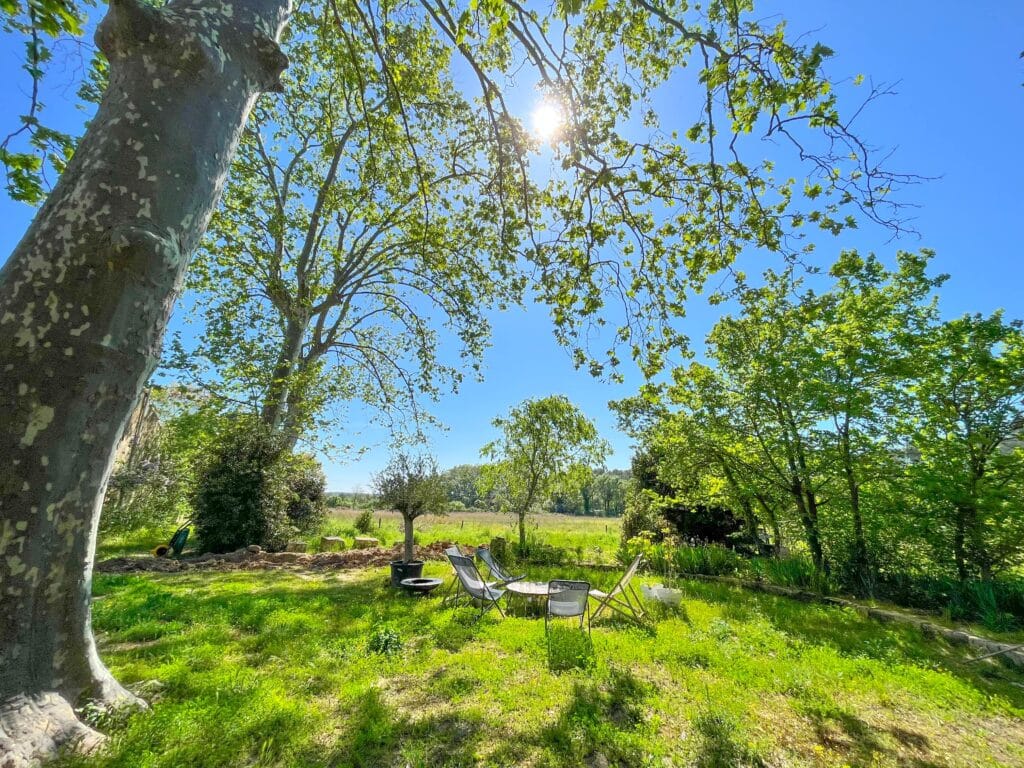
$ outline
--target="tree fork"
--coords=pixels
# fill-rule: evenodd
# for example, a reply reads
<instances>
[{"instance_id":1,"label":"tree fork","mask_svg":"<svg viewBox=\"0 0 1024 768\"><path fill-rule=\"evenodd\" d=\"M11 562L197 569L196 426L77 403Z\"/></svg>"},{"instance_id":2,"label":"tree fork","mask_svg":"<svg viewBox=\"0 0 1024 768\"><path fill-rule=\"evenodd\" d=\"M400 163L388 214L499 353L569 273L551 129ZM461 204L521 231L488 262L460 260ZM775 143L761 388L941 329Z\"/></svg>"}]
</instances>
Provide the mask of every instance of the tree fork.
<instances>
[{"instance_id":1,"label":"tree fork","mask_svg":"<svg viewBox=\"0 0 1024 768\"><path fill-rule=\"evenodd\" d=\"M0 273L0 507L0 768L28 766L69 744L95 745L101 737L76 720L72 706L87 697L104 705L142 703L118 684L100 661L92 635L90 607L92 566L101 505L118 441L146 381L159 358L163 334L191 253L205 231L247 116L258 92L278 89L287 60L276 43L289 11L287 0L175 0L159 10L137 0L114 0L96 32L97 43L110 61L110 83L97 112L68 167Z\"/></svg>"}]
</instances>

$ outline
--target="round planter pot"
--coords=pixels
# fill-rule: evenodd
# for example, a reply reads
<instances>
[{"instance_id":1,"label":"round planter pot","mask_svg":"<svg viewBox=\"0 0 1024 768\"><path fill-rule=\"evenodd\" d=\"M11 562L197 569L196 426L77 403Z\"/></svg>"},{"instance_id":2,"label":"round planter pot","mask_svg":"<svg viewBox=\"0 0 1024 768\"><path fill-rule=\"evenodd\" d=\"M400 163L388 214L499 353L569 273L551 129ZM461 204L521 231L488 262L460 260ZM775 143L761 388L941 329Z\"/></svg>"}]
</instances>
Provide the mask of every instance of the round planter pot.
<instances>
[{"instance_id":1,"label":"round planter pot","mask_svg":"<svg viewBox=\"0 0 1024 768\"><path fill-rule=\"evenodd\" d=\"M421 578L423 566L423 561L411 561L407 563L400 560L390 562L391 570L391 585L396 588L400 588L402 579Z\"/></svg>"}]
</instances>

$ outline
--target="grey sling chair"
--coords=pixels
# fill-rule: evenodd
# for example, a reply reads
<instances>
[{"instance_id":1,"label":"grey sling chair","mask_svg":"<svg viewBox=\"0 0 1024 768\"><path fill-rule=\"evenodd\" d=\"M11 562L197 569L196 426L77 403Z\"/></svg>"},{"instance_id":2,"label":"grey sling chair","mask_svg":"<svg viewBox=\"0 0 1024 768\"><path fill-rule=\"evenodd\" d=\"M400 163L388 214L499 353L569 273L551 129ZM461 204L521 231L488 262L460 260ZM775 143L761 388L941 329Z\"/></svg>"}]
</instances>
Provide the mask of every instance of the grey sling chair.
<instances>
[{"instance_id":1,"label":"grey sling chair","mask_svg":"<svg viewBox=\"0 0 1024 768\"><path fill-rule=\"evenodd\" d=\"M464 592L471 600L476 600L479 604L480 612L478 619L493 607L497 609L504 619L505 615L498 601L505 595L506 591L483 581L472 559L464 556L448 554L448 558L454 569L458 583L456 593L453 598L455 606L459 603L459 598Z\"/></svg>"},{"instance_id":2,"label":"grey sling chair","mask_svg":"<svg viewBox=\"0 0 1024 768\"><path fill-rule=\"evenodd\" d=\"M446 585L442 594L442 599L441 603L442 607L457 600L459 581L457 574L453 570L453 579ZM458 556L462 557L466 556L462 551L457 544L453 544L443 550L446 557L454 556Z\"/></svg>"},{"instance_id":3,"label":"grey sling chair","mask_svg":"<svg viewBox=\"0 0 1024 768\"><path fill-rule=\"evenodd\" d=\"M498 562L494 558L488 547L478 547L476 550L476 557L486 565L491 576L503 585L524 579L526 575L513 576Z\"/></svg>"},{"instance_id":4,"label":"grey sling chair","mask_svg":"<svg viewBox=\"0 0 1024 768\"><path fill-rule=\"evenodd\" d=\"M613 588L607 593L593 588L588 593L598 601L598 607L591 613L591 621L596 620L605 608L609 609L642 625L645 625L645 614L640 596L636 592L630 583L642 563L643 555L639 553Z\"/></svg>"},{"instance_id":5,"label":"grey sling chair","mask_svg":"<svg viewBox=\"0 0 1024 768\"><path fill-rule=\"evenodd\" d=\"M579 625L581 632L586 618L588 635L590 631L590 623L589 606L590 586L589 582L570 580L551 580L548 584L548 594L547 609L545 615L545 635L547 639L549 656L550 652L549 619L554 618L568 618L579 617Z\"/></svg>"}]
</instances>

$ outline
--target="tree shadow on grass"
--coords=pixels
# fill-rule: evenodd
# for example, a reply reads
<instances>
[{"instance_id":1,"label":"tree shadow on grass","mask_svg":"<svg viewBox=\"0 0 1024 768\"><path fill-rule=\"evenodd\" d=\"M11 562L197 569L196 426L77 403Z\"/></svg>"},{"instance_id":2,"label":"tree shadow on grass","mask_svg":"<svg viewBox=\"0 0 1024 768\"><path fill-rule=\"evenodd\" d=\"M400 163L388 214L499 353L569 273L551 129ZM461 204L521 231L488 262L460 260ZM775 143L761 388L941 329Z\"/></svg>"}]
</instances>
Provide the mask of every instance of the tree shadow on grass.
<instances>
[{"instance_id":1,"label":"tree shadow on grass","mask_svg":"<svg viewBox=\"0 0 1024 768\"><path fill-rule=\"evenodd\" d=\"M576 681L565 704L549 724L532 733L520 733L500 745L497 751L488 756L488 765L517 765L527 760L531 751L540 748L548 752L550 759L542 764L575 768L603 766L607 768L630 768L645 764L651 735L645 719L644 706L654 687L639 679L630 670L613 668L603 677Z\"/></svg>"},{"instance_id":2,"label":"tree shadow on grass","mask_svg":"<svg viewBox=\"0 0 1024 768\"><path fill-rule=\"evenodd\" d=\"M811 644L828 646L849 657L863 657L890 663L912 662L923 667L937 666L986 694L999 694L1016 707L1024 707L1024 691L1011 683L1024 681L1024 676L1009 669L999 676L981 666L964 665L965 655L963 649L955 648L939 638L928 637L915 627L895 624L885 624L863 617L852 610L821 604L804 602L788 597L759 593L732 586L702 582L690 582L687 586L688 596L719 606L724 616L752 618L759 615L781 633Z\"/></svg>"},{"instance_id":3,"label":"tree shadow on grass","mask_svg":"<svg viewBox=\"0 0 1024 768\"><path fill-rule=\"evenodd\" d=\"M735 720L725 713L705 708L694 719L693 724L697 739L697 749L693 764L694 768L764 768L765 761L743 741L742 734Z\"/></svg>"},{"instance_id":4,"label":"tree shadow on grass","mask_svg":"<svg viewBox=\"0 0 1024 768\"><path fill-rule=\"evenodd\" d=\"M823 746L843 754L845 761L853 768L867 768L891 760L902 766L912 766L916 768L938 768L940 764L927 760L924 754L929 748L929 741L926 736L898 727L879 729L846 710L828 703L821 702L800 707L801 713L810 720L818 742ZM895 744L886 744L886 737L890 737ZM908 756L907 751L917 753Z\"/></svg>"},{"instance_id":5,"label":"tree shadow on grass","mask_svg":"<svg viewBox=\"0 0 1024 768\"><path fill-rule=\"evenodd\" d=\"M344 720L344 731L332 749L309 749L295 756L298 763L354 768L383 768L387 766L402 766L440 768L466 768L477 764L476 755L482 740L484 720L478 715L452 712L449 708L438 711L403 713L387 703L377 689L371 687L359 699L353 712L338 715Z\"/></svg>"}]
</instances>

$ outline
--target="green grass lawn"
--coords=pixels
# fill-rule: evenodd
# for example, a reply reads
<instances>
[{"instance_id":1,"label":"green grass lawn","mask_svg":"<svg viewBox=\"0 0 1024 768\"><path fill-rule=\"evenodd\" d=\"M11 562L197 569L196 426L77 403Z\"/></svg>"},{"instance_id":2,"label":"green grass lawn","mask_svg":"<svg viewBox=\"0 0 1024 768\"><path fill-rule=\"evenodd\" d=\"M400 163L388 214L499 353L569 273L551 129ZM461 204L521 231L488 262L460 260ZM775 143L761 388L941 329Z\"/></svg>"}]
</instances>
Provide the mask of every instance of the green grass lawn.
<instances>
[{"instance_id":1,"label":"green grass lawn","mask_svg":"<svg viewBox=\"0 0 1024 768\"><path fill-rule=\"evenodd\" d=\"M653 633L602 620L595 625L590 645L577 633L561 627L549 656L541 619L487 617L474 625L469 609L441 609L439 599L407 597L386 587L385 569L328 573L250 572L97 576L94 614L103 657L120 679L154 700L151 712L100 722L114 737L101 757L65 759L65 766L695 766L1024 766L1024 678L995 663L964 665L965 653L905 627L877 624L850 611L689 581L682 611L660 615ZM594 583L608 585L615 573L589 573ZM429 563L426 574L446 575L446 565ZM554 572L537 568L530 576L548 579Z\"/></svg>"}]
</instances>

